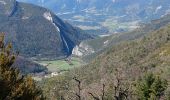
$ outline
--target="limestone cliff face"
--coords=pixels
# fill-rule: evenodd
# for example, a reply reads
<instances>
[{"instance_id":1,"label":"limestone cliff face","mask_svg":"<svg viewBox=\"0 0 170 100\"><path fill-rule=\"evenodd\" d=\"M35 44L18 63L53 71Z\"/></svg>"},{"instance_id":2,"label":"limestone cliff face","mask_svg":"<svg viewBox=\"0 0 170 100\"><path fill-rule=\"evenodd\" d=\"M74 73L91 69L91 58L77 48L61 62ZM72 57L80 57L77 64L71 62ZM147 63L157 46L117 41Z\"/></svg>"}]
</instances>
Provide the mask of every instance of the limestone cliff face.
<instances>
[{"instance_id":1,"label":"limestone cliff face","mask_svg":"<svg viewBox=\"0 0 170 100\"><path fill-rule=\"evenodd\" d=\"M82 42L74 48L72 52L73 55L81 57L84 56L89 55L95 52L92 47L91 47L87 44L86 44L83 42Z\"/></svg>"}]
</instances>

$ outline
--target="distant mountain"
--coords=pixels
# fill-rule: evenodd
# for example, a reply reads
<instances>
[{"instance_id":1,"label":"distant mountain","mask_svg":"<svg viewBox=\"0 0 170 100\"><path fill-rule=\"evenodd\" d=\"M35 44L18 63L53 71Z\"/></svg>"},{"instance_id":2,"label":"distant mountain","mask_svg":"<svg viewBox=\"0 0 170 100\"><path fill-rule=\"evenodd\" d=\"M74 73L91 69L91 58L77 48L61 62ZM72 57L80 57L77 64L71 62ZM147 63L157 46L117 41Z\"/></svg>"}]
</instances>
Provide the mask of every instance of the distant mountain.
<instances>
[{"instance_id":1,"label":"distant mountain","mask_svg":"<svg viewBox=\"0 0 170 100\"><path fill-rule=\"evenodd\" d=\"M140 22L144 22L159 18L169 13L170 11L170 1L168 0L49 0L19 0L19 1L32 3L38 5L48 8L55 12L56 14L75 25L76 25L87 31L92 33L93 34L97 34L117 32L124 32L136 28Z\"/></svg>"},{"instance_id":2,"label":"distant mountain","mask_svg":"<svg viewBox=\"0 0 170 100\"><path fill-rule=\"evenodd\" d=\"M14 0L0 0L0 31L3 32L7 33L6 36L6 42L12 42L15 51L19 51L21 55L22 56L27 57L42 58L59 58L68 56L72 53L72 49L83 40L91 38L91 36L87 34L78 28L73 26L68 23L63 21L50 11L50 10L30 4L22 3L18 2Z\"/></svg>"}]
</instances>

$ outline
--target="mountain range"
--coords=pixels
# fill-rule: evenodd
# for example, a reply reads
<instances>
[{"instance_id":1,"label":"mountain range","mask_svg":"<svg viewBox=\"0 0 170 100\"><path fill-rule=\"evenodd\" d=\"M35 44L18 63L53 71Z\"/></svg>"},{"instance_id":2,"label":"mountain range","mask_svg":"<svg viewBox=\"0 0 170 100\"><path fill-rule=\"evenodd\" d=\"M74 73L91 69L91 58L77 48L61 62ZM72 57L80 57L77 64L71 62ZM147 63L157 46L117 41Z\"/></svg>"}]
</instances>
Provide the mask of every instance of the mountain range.
<instances>
[{"instance_id":1,"label":"mountain range","mask_svg":"<svg viewBox=\"0 0 170 100\"><path fill-rule=\"evenodd\" d=\"M133 29L137 28L139 23L144 22L150 21L154 19L157 19L169 13L170 11L170 1L168 0L116 0L52 0L48 1L42 0L19 0L19 1L31 3L45 7L51 9L56 14L60 17L81 28L84 30L93 34L99 34L97 35L104 34L122 32L126 32Z\"/></svg>"},{"instance_id":2,"label":"mountain range","mask_svg":"<svg viewBox=\"0 0 170 100\"><path fill-rule=\"evenodd\" d=\"M0 32L6 33L5 34L5 43L12 43L14 51L15 52L19 52L19 55L13 67L17 66L23 74L36 73L42 73L40 72L47 73L48 69L42 65L39 64L32 60L48 59L46 60L55 59L59 59L67 57L72 53L73 48L77 45L83 40L89 39L93 37L82 30L78 28L73 26L67 22L63 21L48 9L37 6L31 4L21 3L15 0L0 0Z\"/></svg>"},{"instance_id":3,"label":"mountain range","mask_svg":"<svg viewBox=\"0 0 170 100\"><path fill-rule=\"evenodd\" d=\"M30 4L22 3L19 2L14 0L1 0L0 3L0 31L6 33L6 42L12 42L15 51L19 51L21 55L25 57L44 58L62 58L70 55L74 46L78 44L83 40L87 39L92 38L91 36L85 33L85 32L78 28L73 26L57 17L56 15L49 10L41 7Z\"/></svg>"}]
</instances>

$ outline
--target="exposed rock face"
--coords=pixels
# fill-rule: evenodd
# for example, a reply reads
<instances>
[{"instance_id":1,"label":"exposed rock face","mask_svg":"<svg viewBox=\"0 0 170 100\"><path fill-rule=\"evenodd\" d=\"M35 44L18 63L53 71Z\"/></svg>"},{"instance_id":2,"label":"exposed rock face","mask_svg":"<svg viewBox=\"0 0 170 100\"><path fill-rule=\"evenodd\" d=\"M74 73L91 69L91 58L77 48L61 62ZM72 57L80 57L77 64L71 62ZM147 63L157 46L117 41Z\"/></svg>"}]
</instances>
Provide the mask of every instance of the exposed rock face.
<instances>
[{"instance_id":1,"label":"exposed rock face","mask_svg":"<svg viewBox=\"0 0 170 100\"><path fill-rule=\"evenodd\" d=\"M80 57L84 56L89 55L95 52L93 49L94 48L92 48L88 45L82 42L82 43L79 44L81 45L76 46L73 50L72 54Z\"/></svg>"}]
</instances>

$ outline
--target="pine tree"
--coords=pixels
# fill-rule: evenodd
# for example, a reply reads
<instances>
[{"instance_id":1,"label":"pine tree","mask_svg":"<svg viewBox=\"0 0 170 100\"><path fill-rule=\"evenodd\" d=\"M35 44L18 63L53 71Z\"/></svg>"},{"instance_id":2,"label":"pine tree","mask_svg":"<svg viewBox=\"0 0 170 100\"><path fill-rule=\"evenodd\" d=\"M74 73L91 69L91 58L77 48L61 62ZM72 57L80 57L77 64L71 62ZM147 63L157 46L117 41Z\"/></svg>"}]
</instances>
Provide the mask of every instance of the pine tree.
<instances>
[{"instance_id":1,"label":"pine tree","mask_svg":"<svg viewBox=\"0 0 170 100\"><path fill-rule=\"evenodd\" d=\"M16 55L12 53L12 45L10 44L4 45L4 35L1 35L0 38L0 100L43 100L45 99L43 95L41 90L37 87L35 83L31 77L21 75L21 73L16 68L13 64L14 64L16 57Z\"/></svg>"},{"instance_id":2,"label":"pine tree","mask_svg":"<svg viewBox=\"0 0 170 100\"><path fill-rule=\"evenodd\" d=\"M145 75L143 79L142 77L142 79L138 81L137 88L137 93L139 94L137 94L139 98L139 100L160 100L161 97L164 96L165 91L167 88L167 80L163 79L160 78L160 76L156 76L152 73L149 73Z\"/></svg>"}]
</instances>

